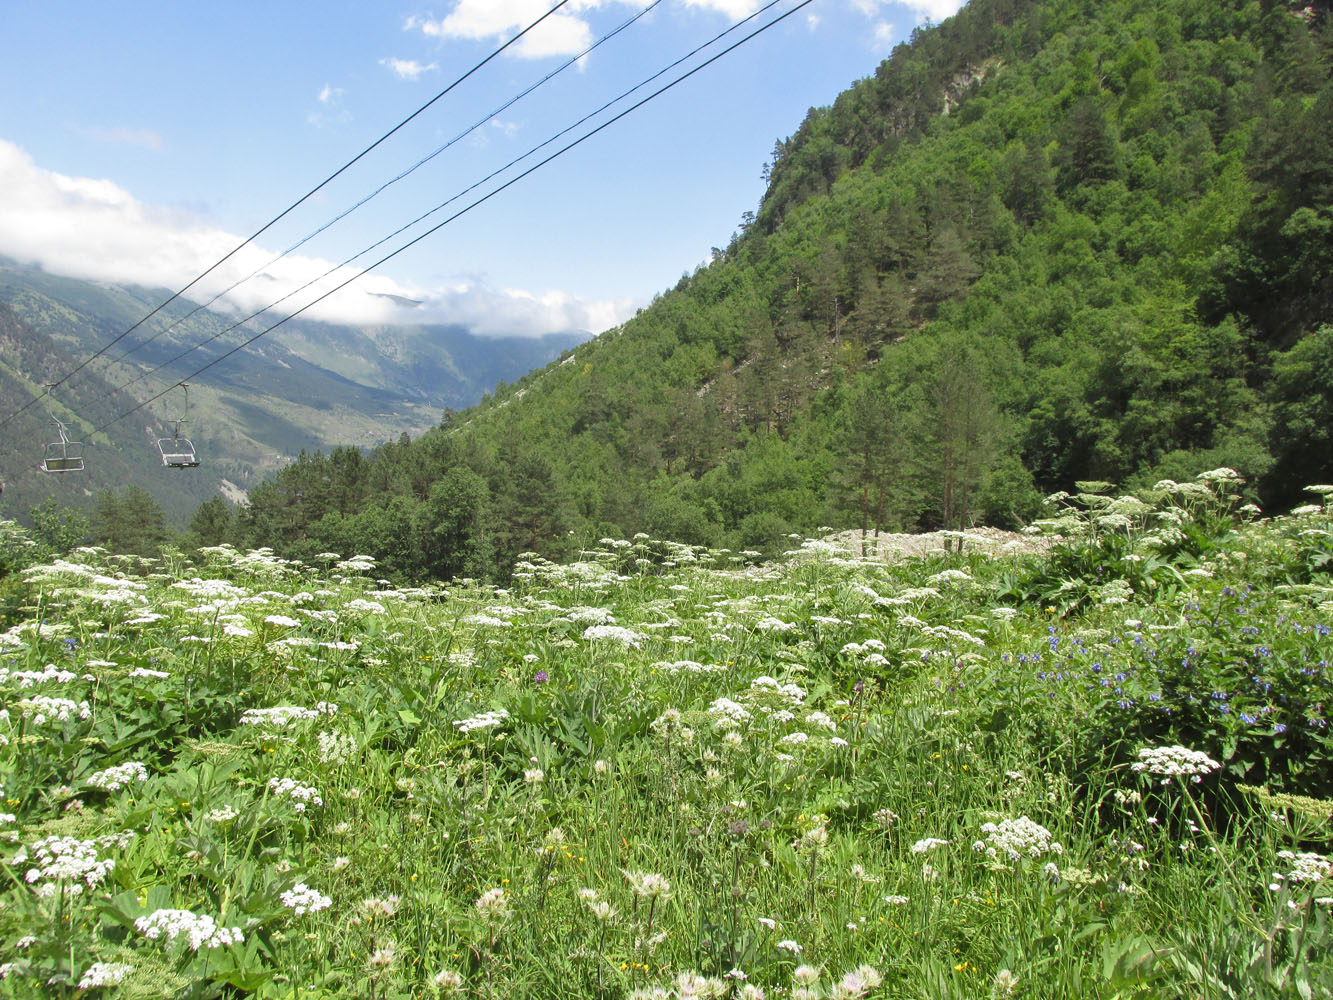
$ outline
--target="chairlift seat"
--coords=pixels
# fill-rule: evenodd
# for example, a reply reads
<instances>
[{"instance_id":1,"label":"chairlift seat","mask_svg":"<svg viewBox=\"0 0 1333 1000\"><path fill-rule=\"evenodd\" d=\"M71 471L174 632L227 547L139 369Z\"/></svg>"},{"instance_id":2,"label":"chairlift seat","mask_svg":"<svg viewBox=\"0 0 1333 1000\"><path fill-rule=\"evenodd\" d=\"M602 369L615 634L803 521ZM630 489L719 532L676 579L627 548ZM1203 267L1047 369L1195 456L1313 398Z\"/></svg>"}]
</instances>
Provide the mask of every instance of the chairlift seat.
<instances>
[{"instance_id":1,"label":"chairlift seat","mask_svg":"<svg viewBox=\"0 0 1333 1000\"><path fill-rule=\"evenodd\" d=\"M164 439L158 439L158 445L164 466L172 468L190 468L197 467L200 463L190 441L184 438Z\"/></svg>"},{"instance_id":2,"label":"chairlift seat","mask_svg":"<svg viewBox=\"0 0 1333 1000\"><path fill-rule=\"evenodd\" d=\"M51 473L78 472L84 471L84 461L82 457L47 457L41 465L41 471Z\"/></svg>"},{"instance_id":3,"label":"chairlift seat","mask_svg":"<svg viewBox=\"0 0 1333 1000\"><path fill-rule=\"evenodd\" d=\"M41 471L51 473L80 472L84 471L84 460L81 454L81 445L74 442L61 441L48 444L46 455L40 466Z\"/></svg>"}]
</instances>

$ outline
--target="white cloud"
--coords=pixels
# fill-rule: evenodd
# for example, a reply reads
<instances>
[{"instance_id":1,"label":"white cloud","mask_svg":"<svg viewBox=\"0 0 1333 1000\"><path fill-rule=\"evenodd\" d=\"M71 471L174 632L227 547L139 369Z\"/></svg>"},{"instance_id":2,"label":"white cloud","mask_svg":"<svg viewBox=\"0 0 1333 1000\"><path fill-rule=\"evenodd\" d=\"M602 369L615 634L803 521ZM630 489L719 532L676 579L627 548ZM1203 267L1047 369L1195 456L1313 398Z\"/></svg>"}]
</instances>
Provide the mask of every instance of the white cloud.
<instances>
[{"instance_id":1,"label":"white cloud","mask_svg":"<svg viewBox=\"0 0 1333 1000\"><path fill-rule=\"evenodd\" d=\"M442 40L460 39L471 40L493 39L497 41L508 39L550 10L549 0L457 0L454 9L441 19L410 16L404 24L404 30L419 30L426 36ZM594 38L591 26L582 12L610 6L639 6L637 0L576 0L546 19L507 51L524 59L576 54L589 46Z\"/></svg>"},{"instance_id":2,"label":"white cloud","mask_svg":"<svg viewBox=\"0 0 1333 1000\"><path fill-rule=\"evenodd\" d=\"M111 180L65 176L39 167L23 149L0 138L0 254L61 274L83 279L171 288L181 287L236 246L240 238L183 213L143 203ZM498 289L477 277L436 287L409 285L382 274L365 275L302 315L324 321L358 324L413 323L458 323L489 335L532 335L565 330L601 331L633 315L630 301L594 301L558 290L539 294L513 289ZM331 260L291 255L268 267L259 278L243 285L215 305L249 313L332 268ZM198 302L268 262L273 254L250 244L188 295ZM270 323L356 273L343 267L263 318Z\"/></svg>"},{"instance_id":3,"label":"white cloud","mask_svg":"<svg viewBox=\"0 0 1333 1000\"><path fill-rule=\"evenodd\" d=\"M888 22L881 21L874 25L872 47L875 51L887 53L895 46L900 39L894 25Z\"/></svg>"},{"instance_id":4,"label":"white cloud","mask_svg":"<svg viewBox=\"0 0 1333 1000\"><path fill-rule=\"evenodd\" d=\"M627 299L591 301L562 291L551 291L540 295L513 288L497 289L484 278L473 278L440 292L433 293L423 304L423 309L462 324L479 335L537 335L548 332L585 330L600 332L628 319L634 312L634 303Z\"/></svg>"},{"instance_id":5,"label":"white cloud","mask_svg":"<svg viewBox=\"0 0 1333 1000\"><path fill-rule=\"evenodd\" d=\"M938 23L953 15L963 6L964 0L905 0L902 4L914 13L921 19L929 18L932 23Z\"/></svg>"},{"instance_id":6,"label":"white cloud","mask_svg":"<svg viewBox=\"0 0 1333 1000\"><path fill-rule=\"evenodd\" d=\"M333 125L345 124L351 120L351 114L340 106L344 90L326 83L317 95L317 100L322 107L307 113L307 122L318 129Z\"/></svg>"},{"instance_id":7,"label":"white cloud","mask_svg":"<svg viewBox=\"0 0 1333 1000\"><path fill-rule=\"evenodd\" d=\"M424 73L438 69L438 64L433 62L429 64L422 64L413 60L405 60L392 57L387 57L379 60L380 64L385 66L401 79L415 80Z\"/></svg>"},{"instance_id":8,"label":"white cloud","mask_svg":"<svg viewBox=\"0 0 1333 1000\"><path fill-rule=\"evenodd\" d=\"M79 134L99 142L137 146L154 151L162 149L164 145L163 137L158 133L149 129L136 129L120 126L75 126L75 131Z\"/></svg>"},{"instance_id":9,"label":"white cloud","mask_svg":"<svg viewBox=\"0 0 1333 1000\"><path fill-rule=\"evenodd\" d=\"M724 14L734 20L738 20L754 12L761 5L753 0L685 0L686 6L690 7L716 11Z\"/></svg>"}]
</instances>

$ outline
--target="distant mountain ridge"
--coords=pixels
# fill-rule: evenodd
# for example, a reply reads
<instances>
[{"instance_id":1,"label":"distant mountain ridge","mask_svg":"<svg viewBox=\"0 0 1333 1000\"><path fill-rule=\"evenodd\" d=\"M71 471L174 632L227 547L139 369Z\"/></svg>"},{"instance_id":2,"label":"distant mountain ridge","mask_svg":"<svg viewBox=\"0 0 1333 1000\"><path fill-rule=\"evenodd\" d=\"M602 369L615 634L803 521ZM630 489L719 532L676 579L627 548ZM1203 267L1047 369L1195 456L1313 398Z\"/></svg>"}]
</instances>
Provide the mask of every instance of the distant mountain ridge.
<instances>
[{"instance_id":1,"label":"distant mountain ridge","mask_svg":"<svg viewBox=\"0 0 1333 1000\"><path fill-rule=\"evenodd\" d=\"M204 373L191 383L185 428L203 461L186 482L150 478L153 491L172 519L182 525L200 501L221 492L233 499L300 453L346 445L368 447L437 426L444 412L473 405L497 387L553 360L587 337L580 333L555 333L535 338L487 338L447 325L357 327L295 320ZM5 514L18 515L49 493L81 503L88 492L126 484L129 468L144 474L143 459L158 460L154 440L173 427L186 399L179 391L112 425L94 442L87 434L230 349L254 331L234 330L149 377L140 377L235 322L226 314L204 310L120 360L122 355L195 307L182 299L85 368L55 392L55 401L89 446L86 476L49 477L33 471L41 456L34 443L56 433L44 405L30 407L0 438L0 475L6 483ZM69 278L0 258L0 308L4 309L0 362L3 416L13 411L168 298L171 292ZM107 452L119 453L124 460L107 463Z\"/></svg>"}]
</instances>

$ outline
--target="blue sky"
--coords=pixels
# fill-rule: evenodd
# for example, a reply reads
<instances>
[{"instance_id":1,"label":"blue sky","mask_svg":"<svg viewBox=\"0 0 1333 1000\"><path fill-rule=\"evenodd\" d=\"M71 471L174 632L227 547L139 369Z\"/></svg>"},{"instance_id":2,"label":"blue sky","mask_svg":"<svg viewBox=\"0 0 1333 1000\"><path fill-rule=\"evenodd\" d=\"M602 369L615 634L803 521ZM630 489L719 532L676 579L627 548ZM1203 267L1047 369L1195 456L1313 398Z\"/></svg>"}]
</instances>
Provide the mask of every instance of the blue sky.
<instances>
[{"instance_id":1,"label":"blue sky","mask_svg":"<svg viewBox=\"0 0 1333 1000\"><path fill-rule=\"evenodd\" d=\"M0 71L0 253L85 278L180 286L544 11L555 0L447 0L431 5L350 2L108 3L11 0L0 8L6 58ZM325 302L313 316L357 322L457 321L486 333L537 333L560 328L602 329L626 318L726 241L763 192L760 174L775 141L793 133L810 106L827 104L855 79L866 76L926 16L938 21L958 7L956 0L816 0L795 15ZM228 275L247 273L476 121L486 123L389 191L228 297L237 309L264 304L464 188L761 6L759 0L668 0L512 108L493 116L491 111L647 5L648 0L575 0L256 242ZM387 293L419 300L413 310L394 305ZM783 0L755 26L799 2Z\"/></svg>"}]
</instances>

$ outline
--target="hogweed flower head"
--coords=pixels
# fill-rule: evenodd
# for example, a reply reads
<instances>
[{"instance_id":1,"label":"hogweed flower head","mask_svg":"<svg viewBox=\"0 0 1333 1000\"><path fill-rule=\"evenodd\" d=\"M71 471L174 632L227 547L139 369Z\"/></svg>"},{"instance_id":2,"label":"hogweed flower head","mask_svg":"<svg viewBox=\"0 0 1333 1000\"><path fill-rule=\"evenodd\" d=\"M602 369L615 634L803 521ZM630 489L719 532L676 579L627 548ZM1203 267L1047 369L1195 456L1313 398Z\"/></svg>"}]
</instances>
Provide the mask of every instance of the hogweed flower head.
<instances>
[{"instance_id":1,"label":"hogweed flower head","mask_svg":"<svg viewBox=\"0 0 1333 1000\"><path fill-rule=\"evenodd\" d=\"M1168 747L1146 748L1137 751L1139 760L1131 766L1134 771L1163 777L1162 784L1167 784L1172 776L1188 776L1196 783L1202 780L1202 776L1218 769L1221 765L1203 752L1177 745Z\"/></svg>"},{"instance_id":2,"label":"hogweed flower head","mask_svg":"<svg viewBox=\"0 0 1333 1000\"><path fill-rule=\"evenodd\" d=\"M947 845L949 841L945 839L935 838L924 838L914 843L911 849L912 853L917 854L925 854L939 847Z\"/></svg>"},{"instance_id":3,"label":"hogweed flower head","mask_svg":"<svg viewBox=\"0 0 1333 1000\"><path fill-rule=\"evenodd\" d=\"M324 802L314 787L303 785L291 778L271 778L268 784L268 788L276 797L290 800L295 811L300 812L305 812L308 805L323 806Z\"/></svg>"},{"instance_id":4,"label":"hogweed flower head","mask_svg":"<svg viewBox=\"0 0 1333 1000\"><path fill-rule=\"evenodd\" d=\"M291 889L280 894L280 899L283 905L294 912L296 916L322 911L330 907L332 903L331 898L322 894L303 883L299 883Z\"/></svg>"},{"instance_id":5,"label":"hogweed flower head","mask_svg":"<svg viewBox=\"0 0 1333 1000\"><path fill-rule=\"evenodd\" d=\"M1285 877L1288 881L1297 883L1318 882L1333 877L1333 862L1324 856L1313 852L1293 852L1288 849L1277 852L1277 857L1292 864L1293 868Z\"/></svg>"},{"instance_id":6,"label":"hogweed flower head","mask_svg":"<svg viewBox=\"0 0 1333 1000\"><path fill-rule=\"evenodd\" d=\"M78 984L78 989L83 990L116 985L120 984L133 969L132 965L120 963L95 962L86 969Z\"/></svg>"},{"instance_id":7,"label":"hogweed flower head","mask_svg":"<svg viewBox=\"0 0 1333 1000\"><path fill-rule=\"evenodd\" d=\"M112 845L123 846L133 834L97 838L93 840L80 840L71 837L51 836L35 841L30 851L22 847L10 863L21 864L33 859L37 864L25 872L25 881L36 886L37 895L44 898L54 896L63 885L65 892L74 895L81 894L85 887L92 889L103 883L115 866L115 859L99 857L101 849Z\"/></svg>"},{"instance_id":8,"label":"hogweed flower head","mask_svg":"<svg viewBox=\"0 0 1333 1000\"><path fill-rule=\"evenodd\" d=\"M988 823L982 825L981 831L987 835L985 841L979 840L972 845L974 851L985 854L994 861L1002 854L1009 860L1016 861L1025 858L1037 859L1049 854L1063 855L1063 846L1052 839L1051 832L1025 815L1015 819L1005 819L1000 824Z\"/></svg>"},{"instance_id":9,"label":"hogweed flower head","mask_svg":"<svg viewBox=\"0 0 1333 1000\"><path fill-rule=\"evenodd\" d=\"M131 761L94 773L86 779L88 785L110 791L117 791L128 786L134 782L145 782L149 775L143 762Z\"/></svg>"},{"instance_id":10,"label":"hogweed flower head","mask_svg":"<svg viewBox=\"0 0 1333 1000\"><path fill-rule=\"evenodd\" d=\"M485 712L471 718L456 720L452 723L460 734L467 734L476 730L481 730L493 728L503 725L509 719L509 713L504 708Z\"/></svg>"},{"instance_id":11,"label":"hogweed flower head","mask_svg":"<svg viewBox=\"0 0 1333 1000\"><path fill-rule=\"evenodd\" d=\"M203 948L211 948L243 943L243 935L241 927L226 927L219 925L213 917L179 909L160 909L135 920L135 927L144 936L152 940L165 940L170 943L182 938L187 942L191 950L196 952Z\"/></svg>"}]
</instances>

